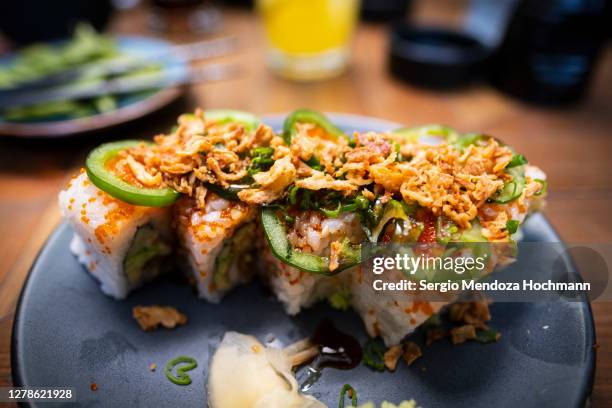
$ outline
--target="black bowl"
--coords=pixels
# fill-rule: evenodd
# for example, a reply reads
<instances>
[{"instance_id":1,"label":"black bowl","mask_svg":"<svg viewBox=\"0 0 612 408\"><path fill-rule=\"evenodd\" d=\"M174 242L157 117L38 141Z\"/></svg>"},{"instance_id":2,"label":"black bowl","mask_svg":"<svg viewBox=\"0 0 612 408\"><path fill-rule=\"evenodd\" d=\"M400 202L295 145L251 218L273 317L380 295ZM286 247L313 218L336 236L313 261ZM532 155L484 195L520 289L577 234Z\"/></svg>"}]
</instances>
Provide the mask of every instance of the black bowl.
<instances>
[{"instance_id":1,"label":"black bowl","mask_svg":"<svg viewBox=\"0 0 612 408\"><path fill-rule=\"evenodd\" d=\"M76 24L83 22L91 24L96 30L101 31L106 25L111 15L113 8L110 0L1 0L0 5L0 31L15 43L21 45L65 38L71 35Z\"/></svg>"},{"instance_id":2,"label":"black bowl","mask_svg":"<svg viewBox=\"0 0 612 408\"><path fill-rule=\"evenodd\" d=\"M391 32L389 67L393 75L403 80L425 87L440 89L446 89L468 84L481 75L491 50L477 39L465 33L444 29L415 27L403 22L394 25Z\"/></svg>"}]
</instances>

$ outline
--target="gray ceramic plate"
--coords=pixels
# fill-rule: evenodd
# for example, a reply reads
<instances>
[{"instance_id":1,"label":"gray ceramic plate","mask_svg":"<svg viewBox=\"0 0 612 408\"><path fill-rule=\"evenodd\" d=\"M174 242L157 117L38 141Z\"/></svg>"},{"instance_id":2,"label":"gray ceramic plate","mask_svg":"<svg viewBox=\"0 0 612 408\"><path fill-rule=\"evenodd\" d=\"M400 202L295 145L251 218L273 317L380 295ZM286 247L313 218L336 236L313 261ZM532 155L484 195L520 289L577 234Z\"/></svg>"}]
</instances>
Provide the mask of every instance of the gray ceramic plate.
<instances>
[{"instance_id":1,"label":"gray ceramic plate","mask_svg":"<svg viewBox=\"0 0 612 408\"><path fill-rule=\"evenodd\" d=\"M126 301L114 301L101 293L95 280L88 275L69 252L70 228L64 224L52 235L33 266L22 294L15 320L12 349L12 365L15 385L24 386L66 386L75 388L78 406L137 407L206 407L205 384L209 360L224 331L233 330L252 334L262 339L272 332L282 341L289 342L312 334L317 324L324 318L330 317L340 329L365 342L366 335L358 317L351 312L339 312L321 304L295 317L285 315L280 305L256 283L235 290L217 306L196 299L189 287L169 281L157 282L134 293ZM311 392L331 407L337 406L338 393L343 384L350 383L356 388L361 402L389 400L394 402L414 398L423 407L583 407L588 399L593 381L595 336L589 303L572 303L561 300L555 303L501 303L492 305L493 325L503 333L502 341L492 344L468 343L458 347L443 341L426 348L422 357L410 367L401 364L395 373L374 373L364 366L348 371L327 369ZM172 331L143 332L131 317L131 307L141 304L165 304L175 306L189 315L189 324ZM178 355L188 355L197 358L199 368L191 372L193 383L185 388L175 385L166 379L162 369L166 362ZM527 222L524 231L526 241L555 242L560 240L543 216L536 215ZM395 125L387 122L346 115L333 115L334 121L346 129L387 130ZM280 128L281 116L268 117L266 122ZM156 363L158 368L154 373L148 369L149 363ZM99 390L94 392L89 388L95 382Z\"/></svg>"}]
</instances>

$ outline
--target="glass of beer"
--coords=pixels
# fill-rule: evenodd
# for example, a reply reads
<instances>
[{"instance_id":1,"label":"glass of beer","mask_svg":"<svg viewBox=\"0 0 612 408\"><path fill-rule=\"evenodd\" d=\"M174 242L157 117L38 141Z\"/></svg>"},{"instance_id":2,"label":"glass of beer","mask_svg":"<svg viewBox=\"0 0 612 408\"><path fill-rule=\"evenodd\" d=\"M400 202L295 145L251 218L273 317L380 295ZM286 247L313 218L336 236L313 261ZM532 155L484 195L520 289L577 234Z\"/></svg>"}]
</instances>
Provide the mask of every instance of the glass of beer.
<instances>
[{"instance_id":1,"label":"glass of beer","mask_svg":"<svg viewBox=\"0 0 612 408\"><path fill-rule=\"evenodd\" d=\"M263 19L263 24L268 42L267 61L272 70L282 76L296 80L318 80L336 76L345 70L350 58L350 45L359 12L359 0L258 0L257 5Z\"/></svg>"}]
</instances>

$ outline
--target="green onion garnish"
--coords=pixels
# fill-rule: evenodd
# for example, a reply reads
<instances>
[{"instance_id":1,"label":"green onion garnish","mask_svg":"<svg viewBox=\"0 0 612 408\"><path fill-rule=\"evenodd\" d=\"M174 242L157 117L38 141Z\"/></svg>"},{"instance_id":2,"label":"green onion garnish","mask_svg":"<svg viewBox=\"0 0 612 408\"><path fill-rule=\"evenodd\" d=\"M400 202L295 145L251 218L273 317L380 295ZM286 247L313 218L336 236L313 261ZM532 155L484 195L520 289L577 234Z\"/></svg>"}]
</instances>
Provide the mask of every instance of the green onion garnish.
<instances>
[{"instance_id":1,"label":"green onion garnish","mask_svg":"<svg viewBox=\"0 0 612 408\"><path fill-rule=\"evenodd\" d=\"M270 147L258 147L250 150L250 155L252 158L250 167L247 170L248 174L251 176L260 172L269 170L274 161L272 157L274 153L274 149Z\"/></svg>"},{"instance_id":2,"label":"green onion garnish","mask_svg":"<svg viewBox=\"0 0 612 408\"><path fill-rule=\"evenodd\" d=\"M349 396L351 400L351 406L353 407L357 407L357 394L354 388L349 384L345 384L342 388L340 392L340 397L338 407L340 408L344 408L345 406L345 396L348 391Z\"/></svg>"},{"instance_id":3,"label":"green onion garnish","mask_svg":"<svg viewBox=\"0 0 612 408\"><path fill-rule=\"evenodd\" d=\"M250 152L251 157L261 156L266 157L271 157L274 153L274 148L270 147L259 147L252 149Z\"/></svg>"},{"instance_id":4,"label":"green onion garnish","mask_svg":"<svg viewBox=\"0 0 612 408\"><path fill-rule=\"evenodd\" d=\"M299 203L300 209L303 210L307 210L312 208L316 208L317 206L313 199L313 191L311 190L303 190L302 195L301 201Z\"/></svg>"},{"instance_id":5,"label":"green onion garnish","mask_svg":"<svg viewBox=\"0 0 612 408\"><path fill-rule=\"evenodd\" d=\"M337 207L336 209L332 210L331 210L324 208L320 208L320 210L326 217L331 218L337 218L340 214L342 211L342 206L341 202L338 202Z\"/></svg>"},{"instance_id":6,"label":"green onion garnish","mask_svg":"<svg viewBox=\"0 0 612 408\"><path fill-rule=\"evenodd\" d=\"M306 164L315 170L321 171L323 170L323 166L321 165L319 160L316 156L312 156L306 163L305 161Z\"/></svg>"},{"instance_id":7,"label":"green onion garnish","mask_svg":"<svg viewBox=\"0 0 612 408\"><path fill-rule=\"evenodd\" d=\"M185 373L197 367L197 363L195 359L187 356L179 356L169 361L164 368L164 372L169 380L175 384L183 386L191 384L191 380L190 376ZM173 368L182 363L187 364L177 368L176 373L176 377L173 373Z\"/></svg>"},{"instance_id":8,"label":"green onion garnish","mask_svg":"<svg viewBox=\"0 0 612 408\"><path fill-rule=\"evenodd\" d=\"M357 211L358 210L366 210L369 206L369 202L363 195L357 195L353 201L347 204L343 204L338 200L337 208L333 210L322 208L319 209L323 214L330 218L337 218L341 213Z\"/></svg>"},{"instance_id":9,"label":"green onion garnish","mask_svg":"<svg viewBox=\"0 0 612 408\"><path fill-rule=\"evenodd\" d=\"M545 194L547 192L548 184L546 180L540 179L535 179L532 181L540 183L542 186L542 187L538 192L533 195L538 196Z\"/></svg>"},{"instance_id":10,"label":"green onion garnish","mask_svg":"<svg viewBox=\"0 0 612 408\"><path fill-rule=\"evenodd\" d=\"M506 229L510 234L514 234L517 231L520 224L520 222L516 220L508 220L506 224Z\"/></svg>"},{"instance_id":11,"label":"green onion garnish","mask_svg":"<svg viewBox=\"0 0 612 408\"><path fill-rule=\"evenodd\" d=\"M363 358L364 364L377 371L385 371L384 358L384 354L385 350L383 345L380 342L373 339L369 339L364 346L363 353Z\"/></svg>"},{"instance_id":12,"label":"green onion garnish","mask_svg":"<svg viewBox=\"0 0 612 408\"><path fill-rule=\"evenodd\" d=\"M363 210L368 209L369 205L369 200L365 197L362 195L358 195L355 199L355 204L357 208L358 209Z\"/></svg>"},{"instance_id":13,"label":"green onion garnish","mask_svg":"<svg viewBox=\"0 0 612 408\"><path fill-rule=\"evenodd\" d=\"M491 328L489 328L485 330L477 330L476 337L476 341L483 343L487 343L494 342L498 341L501 336L499 332L495 329Z\"/></svg>"},{"instance_id":14,"label":"green onion garnish","mask_svg":"<svg viewBox=\"0 0 612 408\"><path fill-rule=\"evenodd\" d=\"M268 165L274 164L274 160L269 157L259 156L254 158L253 157L252 164L253 166L262 167Z\"/></svg>"},{"instance_id":15,"label":"green onion garnish","mask_svg":"<svg viewBox=\"0 0 612 408\"><path fill-rule=\"evenodd\" d=\"M514 154L512 158L508 164L507 164L506 168L510 168L515 167L522 165L529 163L528 162L524 155L520 154Z\"/></svg>"},{"instance_id":16,"label":"green onion garnish","mask_svg":"<svg viewBox=\"0 0 612 408\"><path fill-rule=\"evenodd\" d=\"M300 188L295 185L293 185L288 189L289 197L289 203L293 205L294 204L297 202L297 194L299 189Z\"/></svg>"}]
</instances>

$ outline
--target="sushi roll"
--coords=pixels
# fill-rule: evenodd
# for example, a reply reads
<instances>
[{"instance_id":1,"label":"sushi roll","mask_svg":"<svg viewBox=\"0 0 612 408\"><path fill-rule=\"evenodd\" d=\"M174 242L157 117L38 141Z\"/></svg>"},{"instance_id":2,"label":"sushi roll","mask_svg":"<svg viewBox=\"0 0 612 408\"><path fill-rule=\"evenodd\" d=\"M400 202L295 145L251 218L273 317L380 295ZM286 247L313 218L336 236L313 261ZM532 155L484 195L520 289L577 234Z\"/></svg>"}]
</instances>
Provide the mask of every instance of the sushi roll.
<instances>
[{"instance_id":1,"label":"sushi roll","mask_svg":"<svg viewBox=\"0 0 612 408\"><path fill-rule=\"evenodd\" d=\"M176 204L176 229L181 245L183 265L188 275L195 280L199 297L215 303L220 301L223 294L238 284L249 282L253 274L253 258L252 254L256 229L254 221L256 209L240 202L224 199L209 191L206 195L204 207L199 209L194 199L185 197Z\"/></svg>"},{"instance_id":2,"label":"sushi roll","mask_svg":"<svg viewBox=\"0 0 612 408\"><path fill-rule=\"evenodd\" d=\"M523 156L489 136L477 134L461 135L451 129L439 126L429 126L384 133L364 132L349 137L315 111L295 111L286 119L283 136L288 145L295 176L284 194L266 202L260 202L262 230L266 239L260 260L262 274L290 315L327 297L331 304L341 308L352 307L362 318L369 334L375 337L380 336L388 346L398 343L425 321L457 298L458 293L438 291L433 298L417 291L373 291L373 281L378 277L365 268L365 247L392 244L398 246L434 245L444 251L449 244L468 243L474 245L473 251L487 251L486 264L479 277L484 277L498 267L514 261L514 242L520 235L519 227L529 214L541 207L546 186L545 175L527 162ZM385 282L396 282L411 278L402 271L390 269L384 275Z\"/></svg>"},{"instance_id":3,"label":"sushi roll","mask_svg":"<svg viewBox=\"0 0 612 408\"><path fill-rule=\"evenodd\" d=\"M59 203L62 215L75 231L70 248L79 261L100 283L101 289L105 294L118 299L124 299L129 292L157 276L165 269L173 244L173 233L171 229L171 211L167 208L135 206L114 198L93 185L85 172L81 172L71 180L59 196Z\"/></svg>"},{"instance_id":4,"label":"sushi roll","mask_svg":"<svg viewBox=\"0 0 612 408\"><path fill-rule=\"evenodd\" d=\"M443 254L469 244L475 246L469 251L486 253L486 264L479 278L515 260L515 242L520 239L520 226L530 214L542 208L546 189L546 175L509 147L488 135L459 133L443 126L428 126L384 132L357 132L346 134L318 112L298 109L287 117L280 135L248 113L228 110L197 112L179 116L178 125L169 133L156 136L153 143L130 141L109 143L94 150L87 159L87 174L80 174L59 197L64 216L75 228L74 252L101 282L103 291L118 298L162 271L152 265L172 251L172 236L178 236L178 256L188 275L195 281L200 298L219 303L223 295L237 285L249 281L253 274L252 261L257 261L260 278L266 281L288 314L293 315L323 299L339 309L353 308L362 318L369 335L381 337L388 346L393 345L458 297L458 293L435 289L433 298L417 291L374 291L375 276L367 265L371 249L388 246L416 254L430 248ZM384 275L386 282L398 282L416 277L391 267Z\"/></svg>"}]
</instances>

